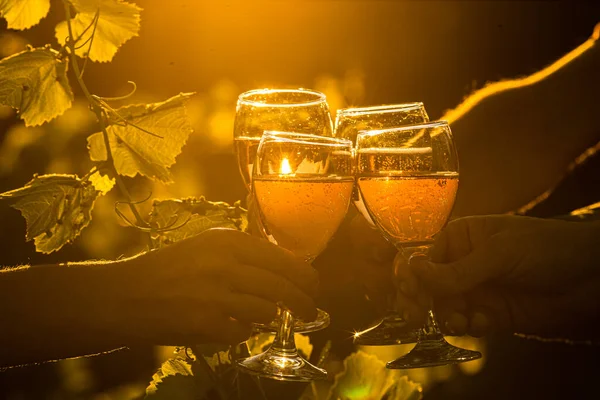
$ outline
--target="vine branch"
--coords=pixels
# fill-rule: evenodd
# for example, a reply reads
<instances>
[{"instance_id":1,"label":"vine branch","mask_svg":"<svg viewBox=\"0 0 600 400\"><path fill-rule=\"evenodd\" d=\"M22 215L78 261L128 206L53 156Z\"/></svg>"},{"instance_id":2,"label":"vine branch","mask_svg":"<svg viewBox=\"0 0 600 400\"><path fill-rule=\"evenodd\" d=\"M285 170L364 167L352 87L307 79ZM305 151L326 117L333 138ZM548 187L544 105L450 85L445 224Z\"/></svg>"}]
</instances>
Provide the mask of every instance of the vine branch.
<instances>
[{"instance_id":1,"label":"vine branch","mask_svg":"<svg viewBox=\"0 0 600 400\"><path fill-rule=\"evenodd\" d=\"M104 101L117 101L124 100L132 96L137 90L137 86L135 82L133 81L129 81L127 82L133 86L133 87L131 91L127 94L122 96L114 97L95 96L93 97Z\"/></svg>"},{"instance_id":2,"label":"vine branch","mask_svg":"<svg viewBox=\"0 0 600 400\"><path fill-rule=\"evenodd\" d=\"M80 78L82 78L87 64L88 62L91 49L94 39L99 19L100 11L98 7L95 17L93 25L93 29L89 40L89 44L84 61L83 66L80 73ZM75 50L74 46L72 50ZM82 46L85 45L84 43Z\"/></svg>"},{"instance_id":3,"label":"vine branch","mask_svg":"<svg viewBox=\"0 0 600 400\"><path fill-rule=\"evenodd\" d=\"M77 82L89 103L99 122L100 128L102 132L107 156L107 163L111 168L120 191L126 199L130 209L135 218L138 225L144 227L148 227L148 225L139 212L132 200L131 196L127 187L115 168L108 134L106 127L103 109L93 97L82 78L82 72L79 67L75 53L76 41L73 40L73 34L71 22L71 12L69 3L65 0L63 0L69 36L68 36L66 44L71 51L71 55L70 59Z\"/></svg>"},{"instance_id":4,"label":"vine branch","mask_svg":"<svg viewBox=\"0 0 600 400\"><path fill-rule=\"evenodd\" d=\"M86 180L98 170L97 166L94 166L91 170L82 177L81 180L84 181Z\"/></svg>"}]
</instances>

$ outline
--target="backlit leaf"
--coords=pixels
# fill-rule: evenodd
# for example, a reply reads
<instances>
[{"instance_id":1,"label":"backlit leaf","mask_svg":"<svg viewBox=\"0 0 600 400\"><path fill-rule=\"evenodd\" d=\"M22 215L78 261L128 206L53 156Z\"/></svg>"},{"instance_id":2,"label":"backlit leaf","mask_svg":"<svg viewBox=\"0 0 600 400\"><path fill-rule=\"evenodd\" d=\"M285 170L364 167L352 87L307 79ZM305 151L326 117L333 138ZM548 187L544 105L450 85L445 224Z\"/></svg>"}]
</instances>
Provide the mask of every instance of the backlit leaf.
<instances>
[{"instance_id":1,"label":"backlit leaf","mask_svg":"<svg viewBox=\"0 0 600 400\"><path fill-rule=\"evenodd\" d=\"M141 8L134 4L118 0L69 0L77 13L71 20L72 29L74 38L81 44L85 43L94 32L93 40L89 54L89 58L93 61L102 62L108 62L112 60L120 46L130 39L138 35L140 27L140 14ZM58 42L63 46L69 33L67 22L63 21L56 26L55 33ZM81 57L85 56L90 45L86 44L75 50L76 54ZM86 30L94 21L97 11L99 15L95 31L91 28Z\"/></svg>"},{"instance_id":2,"label":"backlit leaf","mask_svg":"<svg viewBox=\"0 0 600 400\"><path fill-rule=\"evenodd\" d=\"M214 394L216 384L201 366L203 365L210 370L207 364L176 357L163 363L157 372L153 375L152 380L146 390L146 398L156 400L200 400L212 398L209 394Z\"/></svg>"},{"instance_id":3,"label":"backlit leaf","mask_svg":"<svg viewBox=\"0 0 600 400\"><path fill-rule=\"evenodd\" d=\"M107 194L115 186L116 180L106 175L102 175L99 171L96 171L87 179L91 182L95 189L103 195Z\"/></svg>"},{"instance_id":4,"label":"backlit leaf","mask_svg":"<svg viewBox=\"0 0 600 400\"><path fill-rule=\"evenodd\" d=\"M393 386L386 394L385 400L419 400L423 398L422 394L422 390L421 386L417 383L412 381L406 376L401 376L395 380ZM396 370L396 376L398 373Z\"/></svg>"},{"instance_id":5,"label":"backlit leaf","mask_svg":"<svg viewBox=\"0 0 600 400\"><path fill-rule=\"evenodd\" d=\"M33 126L40 125L64 113L72 105L73 95L67 77L67 60L59 58L59 53L49 48L37 48L27 50L8 57L0 61L0 104L9 106L17 109L26 126Z\"/></svg>"},{"instance_id":6,"label":"backlit leaf","mask_svg":"<svg viewBox=\"0 0 600 400\"><path fill-rule=\"evenodd\" d=\"M146 390L146 398L157 399L192 399L196 398L195 394L197 389L190 364L184 360L179 358L176 358L165 361L156 373L152 376L152 380Z\"/></svg>"},{"instance_id":7,"label":"backlit leaf","mask_svg":"<svg viewBox=\"0 0 600 400\"><path fill-rule=\"evenodd\" d=\"M246 341L250 354L254 356L263 352L271 345L274 339L274 334L270 333L259 333L252 336Z\"/></svg>"},{"instance_id":8,"label":"backlit leaf","mask_svg":"<svg viewBox=\"0 0 600 400\"><path fill-rule=\"evenodd\" d=\"M421 399L421 386L410 381L398 371L386 369L385 363L375 356L359 350L358 352L353 353L344 360L344 370L336 376L328 398L330 400L356 400L379 399L385 398L391 400L416 400Z\"/></svg>"},{"instance_id":9,"label":"backlit leaf","mask_svg":"<svg viewBox=\"0 0 600 400\"><path fill-rule=\"evenodd\" d=\"M7 28L22 30L27 29L39 23L41 19L47 15L50 7L50 0L0 0L0 16L7 20Z\"/></svg>"},{"instance_id":10,"label":"backlit leaf","mask_svg":"<svg viewBox=\"0 0 600 400\"><path fill-rule=\"evenodd\" d=\"M192 131L192 127L186 114L184 103L193 93L183 93L160 103L131 105L116 109L118 113L127 123L117 121L107 128L112 153L116 169L119 174L132 177L139 174L165 182L171 182L169 167L173 165ZM99 132L88 137L88 146L92 161L104 161L107 157L103 134ZM146 133L136 127L142 128Z\"/></svg>"},{"instance_id":11,"label":"backlit leaf","mask_svg":"<svg viewBox=\"0 0 600 400\"><path fill-rule=\"evenodd\" d=\"M12 207L19 210L27 222L27 241L34 240L37 251L48 253L58 250L78 236L91 220L91 211L99 193L89 181L83 181L74 175L53 175L34 176L24 187L0 194L0 199L5 199L13 202Z\"/></svg>"},{"instance_id":12,"label":"backlit leaf","mask_svg":"<svg viewBox=\"0 0 600 400\"><path fill-rule=\"evenodd\" d=\"M312 353L313 347L314 346L310 343L310 339L309 336L301 334L295 334L294 336L297 349L301 353L304 358L309 359Z\"/></svg>"},{"instance_id":13,"label":"backlit leaf","mask_svg":"<svg viewBox=\"0 0 600 400\"><path fill-rule=\"evenodd\" d=\"M245 230L247 226L247 211L240 207L239 201L232 206L223 202L211 202L202 197L198 199L191 198L185 199L154 200L149 223L158 232L154 237L155 244L159 247L197 235L208 229L215 228L227 228Z\"/></svg>"},{"instance_id":14,"label":"backlit leaf","mask_svg":"<svg viewBox=\"0 0 600 400\"><path fill-rule=\"evenodd\" d=\"M191 364L184 360L177 358L168 360L162 364L158 371L153 375L153 378L156 377L160 379L166 376L175 375L180 374L178 375L189 376L193 375L192 370Z\"/></svg>"},{"instance_id":15,"label":"backlit leaf","mask_svg":"<svg viewBox=\"0 0 600 400\"><path fill-rule=\"evenodd\" d=\"M219 373L226 369L231 367L231 363L229 351L220 351L213 354L209 357L205 357L206 361L213 371Z\"/></svg>"}]
</instances>

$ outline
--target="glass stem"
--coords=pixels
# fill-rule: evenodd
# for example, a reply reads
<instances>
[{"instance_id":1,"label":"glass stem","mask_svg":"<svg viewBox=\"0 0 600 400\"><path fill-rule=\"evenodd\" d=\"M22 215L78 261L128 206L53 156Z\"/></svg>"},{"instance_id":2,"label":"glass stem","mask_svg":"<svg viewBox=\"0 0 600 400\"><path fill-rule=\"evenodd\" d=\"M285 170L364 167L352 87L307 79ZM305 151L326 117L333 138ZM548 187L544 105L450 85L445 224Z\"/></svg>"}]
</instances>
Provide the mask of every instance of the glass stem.
<instances>
[{"instance_id":1,"label":"glass stem","mask_svg":"<svg viewBox=\"0 0 600 400\"><path fill-rule=\"evenodd\" d=\"M270 349L271 351L275 351L283 356L288 356L297 354L297 351L294 338L294 319L290 312L285 309L281 308L279 310L281 317L281 321L280 325Z\"/></svg>"},{"instance_id":2,"label":"glass stem","mask_svg":"<svg viewBox=\"0 0 600 400\"><path fill-rule=\"evenodd\" d=\"M428 301L429 307L427 312L425 325L419 330L418 341L431 341L433 340L438 341L443 339L443 335L439 327L434 309L434 305L433 298L428 295ZM429 252L433 244L425 244L420 246L411 246L403 247L401 251L406 258L409 264L410 264L412 258L417 256L429 259Z\"/></svg>"},{"instance_id":3,"label":"glass stem","mask_svg":"<svg viewBox=\"0 0 600 400\"><path fill-rule=\"evenodd\" d=\"M434 310L433 299L429 297L429 310L427 311L427 315L426 322L423 328L419 332L418 340L421 341L427 340L429 341L433 340L437 341L443 339L443 335L439 327Z\"/></svg>"}]
</instances>

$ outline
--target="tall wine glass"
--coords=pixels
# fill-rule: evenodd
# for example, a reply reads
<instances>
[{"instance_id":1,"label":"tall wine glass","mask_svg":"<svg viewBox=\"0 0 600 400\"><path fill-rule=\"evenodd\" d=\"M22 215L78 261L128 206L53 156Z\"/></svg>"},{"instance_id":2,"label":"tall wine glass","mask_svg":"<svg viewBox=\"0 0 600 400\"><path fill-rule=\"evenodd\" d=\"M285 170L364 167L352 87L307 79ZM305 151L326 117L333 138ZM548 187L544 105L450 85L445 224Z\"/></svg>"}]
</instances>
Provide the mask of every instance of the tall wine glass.
<instances>
[{"instance_id":1,"label":"tall wine glass","mask_svg":"<svg viewBox=\"0 0 600 400\"><path fill-rule=\"evenodd\" d=\"M356 139L359 131L392 128L407 125L412 125L430 121L422 101L410 103L341 109L337 111L335 125L334 136L352 140L356 145ZM388 302L388 309L382 320L375 325L354 334L354 343L358 345L389 345L415 343L417 339L417 331L407 331L406 322L396 309L395 296L391 295ZM356 208L363 216L372 228L377 229L366 209L358 188L354 187L353 202Z\"/></svg>"},{"instance_id":2,"label":"tall wine glass","mask_svg":"<svg viewBox=\"0 0 600 400\"><path fill-rule=\"evenodd\" d=\"M256 89L241 94L238 99L234 124L234 145L240 172L247 189L251 191L252 172L258 146L264 131L285 131L326 136L332 136L333 126L330 112L324 93L306 89ZM295 325L296 332L313 332L327 327L329 323L329 314L319 309L316 321L308 321L296 320ZM255 324L256 328L262 331L275 331L279 325L280 314L271 324ZM260 218L253 218L256 224L260 225ZM262 231L261 226L256 229Z\"/></svg>"},{"instance_id":3,"label":"tall wine glass","mask_svg":"<svg viewBox=\"0 0 600 400\"><path fill-rule=\"evenodd\" d=\"M346 140L302 134L279 132L265 132L260 142L253 172L253 194L266 236L271 242L287 249L308 262L312 262L323 250L345 217L350 201L354 183L352 152L352 143ZM283 306L281 324L271 347L264 353L238 361L238 367L247 372L272 379L294 381L307 381L326 378L326 371L312 365L298 354L294 340L294 316Z\"/></svg>"},{"instance_id":4,"label":"tall wine glass","mask_svg":"<svg viewBox=\"0 0 600 400\"><path fill-rule=\"evenodd\" d=\"M332 121L325 95L319 92L305 89L258 89L242 93L238 98L234 127L234 146L241 175L249 191L251 187L252 169L259 143L264 131L289 131L316 135L331 136L333 132Z\"/></svg>"},{"instance_id":5,"label":"tall wine glass","mask_svg":"<svg viewBox=\"0 0 600 400\"><path fill-rule=\"evenodd\" d=\"M357 138L356 154L357 168L357 184L369 214L385 237L397 247L409 263L414 256L427 257L435 236L445 226L452 210L458 186L458 158L448 122L440 121L389 129L361 132ZM426 325L419 331L417 345L406 355L388 363L387 368L399 369L428 367L464 362L480 358L481 353L452 346L445 341L439 327L431 304Z\"/></svg>"}]
</instances>

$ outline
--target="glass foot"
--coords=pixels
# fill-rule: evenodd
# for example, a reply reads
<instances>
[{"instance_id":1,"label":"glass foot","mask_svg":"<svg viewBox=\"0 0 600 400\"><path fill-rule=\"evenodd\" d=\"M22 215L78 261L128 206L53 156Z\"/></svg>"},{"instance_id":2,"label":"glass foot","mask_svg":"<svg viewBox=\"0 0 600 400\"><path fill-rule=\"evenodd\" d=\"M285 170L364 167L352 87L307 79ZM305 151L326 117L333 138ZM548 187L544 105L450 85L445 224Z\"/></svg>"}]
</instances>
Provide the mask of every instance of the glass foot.
<instances>
[{"instance_id":1,"label":"glass foot","mask_svg":"<svg viewBox=\"0 0 600 400\"><path fill-rule=\"evenodd\" d=\"M299 333L306 333L318 331L327 328L330 323L330 317L328 313L320 309L317 309L318 314L316 319L313 321L304 321L298 318L294 318L294 332ZM267 324L261 324L257 323L253 324L254 329L259 332L276 332L279 328L281 321L281 316L279 312L274 320Z\"/></svg>"},{"instance_id":2,"label":"glass foot","mask_svg":"<svg viewBox=\"0 0 600 400\"><path fill-rule=\"evenodd\" d=\"M406 331L406 321L397 315L388 315L381 322L374 326L360 332L355 333L353 341L355 345L361 345L380 346L416 343L418 339L418 330L410 331Z\"/></svg>"},{"instance_id":3,"label":"glass foot","mask_svg":"<svg viewBox=\"0 0 600 400\"><path fill-rule=\"evenodd\" d=\"M237 367L243 372L261 377L283 381L309 382L316 380L322 380L327 378L327 372L313 365L303 358L298 353L286 354L277 352L270 349L263 353L252 357L236 360Z\"/></svg>"},{"instance_id":4,"label":"glass foot","mask_svg":"<svg viewBox=\"0 0 600 400\"><path fill-rule=\"evenodd\" d=\"M432 367L450 364L455 364L475 360L481 358L480 352L459 348L449 344L443 337L439 339L419 341L416 346L407 354L393 361L387 363L386 367L390 369L407 369Z\"/></svg>"}]
</instances>

